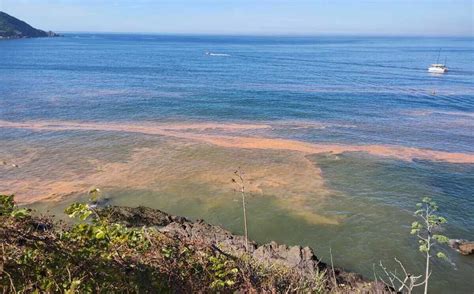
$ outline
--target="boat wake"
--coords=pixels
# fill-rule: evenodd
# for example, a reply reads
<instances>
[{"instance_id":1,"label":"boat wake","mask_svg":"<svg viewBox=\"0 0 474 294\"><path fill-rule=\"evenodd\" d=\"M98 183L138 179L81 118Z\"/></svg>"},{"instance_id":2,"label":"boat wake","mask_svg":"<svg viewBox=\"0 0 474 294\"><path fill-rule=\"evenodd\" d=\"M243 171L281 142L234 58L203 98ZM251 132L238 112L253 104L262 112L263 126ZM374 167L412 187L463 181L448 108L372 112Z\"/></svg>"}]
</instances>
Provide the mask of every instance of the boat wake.
<instances>
[{"instance_id":1,"label":"boat wake","mask_svg":"<svg viewBox=\"0 0 474 294\"><path fill-rule=\"evenodd\" d=\"M229 57L232 55L223 53L218 53L206 52L206 55L210 56L225 57Z\"/></svg>"}]
</instances>

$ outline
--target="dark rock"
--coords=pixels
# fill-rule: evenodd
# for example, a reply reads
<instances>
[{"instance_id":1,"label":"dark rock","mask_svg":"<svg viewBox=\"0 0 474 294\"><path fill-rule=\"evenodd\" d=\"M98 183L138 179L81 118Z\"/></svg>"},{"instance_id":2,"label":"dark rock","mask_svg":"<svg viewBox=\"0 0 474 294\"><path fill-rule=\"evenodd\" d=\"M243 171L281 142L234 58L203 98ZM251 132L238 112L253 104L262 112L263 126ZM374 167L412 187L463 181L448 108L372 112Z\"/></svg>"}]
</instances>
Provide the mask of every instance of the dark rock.
<instances>
[{"instance_id":1,"label":"dark rock","mask_svg":"<svg viewBox=\"0 0 474 294\"><path fill-rule=\"evenodd\" d=\"M100 210L99 214L108 218L112 221L121 223L131 227L152 226L158 227L159 231L169 236L181 240L186 239L200 242L213 247L226 254L236 256L251 255L254 261L263 265L279 265L298 272L306 276L312 276L319 270L327 271L330 276L333 271L332 267L319 260L310 247L278 245L275 241L260 246L252 241L248 240L248 252L246 248L245 236L236 235L218 226L211 225L201 220L191 221L183 217L169 215L162 211L145 207L132 208L111 206ZM347 272L339 268L334 268L334 274L336 282L341 289L343 293L351 293L352 289L357 289L358 293L387 293L386 288L383 284L366 281L362 276L354 273Z\"/></svg>"},{"instance_id":2,"label":"dark rock","mask_svg":"<svg viewBox=\"0 0 474 294\"><path fill-rule=\"evenodd\" d=\"M307 247L295 246L289 247L285 245L279 245L275 242L273 242L259 246L251 255L258 260L267 263L276 263L305 272L313 275L316 269L320 268L320 264L323 265L314 254L311 248Z\"/></svg>"},{"instance_id":3,"label":"dark rock","mask_svg":"<svg viewBox=\"0 0 474 294\"><path fill-rule=\"evenodd\" d=\"M110 206L99 210L99 216L108 218L111 222L115 222L123 224L129 227L154 226L162 227L167 225L171 223L178 223L189 222L188 220L182 217L176 216L172 216L162 211L141 206L134 208L128 207Z\"/></svg>"},{"instance_id":4,"label":"dark rock","mask_svg":"<svg viewBox=\"0 0 474 294\"><path fill-rule=\"evenodd\" d=\"M53 228L53 224L48 222L36 221L36 220L32 222L32 226L33 226L35 230L40 231L48 231L52 229Z\"/></svg>"},{"instance_id":5,"label":"dark rock","mask_svg":"<svg viewBox=\"0 0 474 294\"><path fill-rule=\"evenodd\" d=\"M199 241L211 245L215 245L227 253L237 255L241 255L245 253L245 238L242 236L234 235L228 231L218 226L214 226L206 223L202 220L200 220L193 222L183 218L186 221L180 222L172 222L160 229L161 232L180 238L186 238L190 240ZM254 251L257 246L255 242L249 241L249 251Z\"/></svg>"},{"instance_id":6,"label":"dark rock","mask_svg":"<svg viewBox=\"0 0 474 294\"><path fill-rule=\"evenodd\" d=\"M451 247L456 250L463 255L469 255L474 253L474 242L460 239L451 239L449 242L450 247Z\"/></svg>"}]
</instances>

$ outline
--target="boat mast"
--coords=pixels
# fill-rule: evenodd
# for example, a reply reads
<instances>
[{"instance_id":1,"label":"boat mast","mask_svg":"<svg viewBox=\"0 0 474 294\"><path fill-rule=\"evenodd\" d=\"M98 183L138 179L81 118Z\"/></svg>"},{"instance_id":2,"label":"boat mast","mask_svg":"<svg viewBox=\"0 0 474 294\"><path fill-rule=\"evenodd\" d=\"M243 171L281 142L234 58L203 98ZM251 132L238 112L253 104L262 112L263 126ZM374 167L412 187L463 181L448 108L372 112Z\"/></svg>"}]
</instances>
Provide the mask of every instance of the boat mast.
<instances>
[{"instance_id":1,"label":"boat mast","mask_svg":"<svg viewBox=\"0 0 474 294\"><path fill-rule=\"evenodd\" d=\"M439 60L441 51L441 49L440 47L437 59L437 64L439 64Z\"/></svg>"}]
</instances>

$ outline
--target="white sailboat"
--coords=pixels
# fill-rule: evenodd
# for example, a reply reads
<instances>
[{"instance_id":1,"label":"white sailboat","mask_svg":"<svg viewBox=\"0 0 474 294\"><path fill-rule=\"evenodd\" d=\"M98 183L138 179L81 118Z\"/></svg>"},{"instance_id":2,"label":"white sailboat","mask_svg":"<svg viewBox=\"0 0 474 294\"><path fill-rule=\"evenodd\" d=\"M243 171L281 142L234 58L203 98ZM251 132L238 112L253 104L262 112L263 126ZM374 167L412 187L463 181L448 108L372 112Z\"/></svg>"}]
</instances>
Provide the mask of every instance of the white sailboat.
<instances>
[{"instance_id":1,"label":"white sailboat","mask_svg":"<svg viewBox=\"0 0 474 294\"><path fill-rule=\"evenodd\" d=\"M447 66L446 65L446 58L444 64L439 63L439 60L441 49L440 49L437 60L437 63L431 65L428 69L429 72L432 73L437 73L441 74L447 72L448 70Z\"/></svg>"}]
</instances>

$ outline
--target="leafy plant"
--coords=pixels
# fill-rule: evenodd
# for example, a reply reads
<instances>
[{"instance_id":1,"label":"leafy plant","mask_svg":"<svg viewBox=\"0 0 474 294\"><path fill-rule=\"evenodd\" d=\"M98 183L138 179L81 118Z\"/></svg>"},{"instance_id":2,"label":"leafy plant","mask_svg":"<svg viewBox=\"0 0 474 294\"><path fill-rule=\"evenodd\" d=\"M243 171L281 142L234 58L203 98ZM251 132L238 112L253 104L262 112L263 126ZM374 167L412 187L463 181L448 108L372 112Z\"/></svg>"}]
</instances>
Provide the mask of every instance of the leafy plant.
<instances>
[{"instance_id":1,"label":"leafy plant","mask_svg":"<svg viewBox=\"0 0 474 294\"><path fill-rule=\"evenodd\" d=\"M419 245L419 251L425 255L425 274L415 275L408 272L402 262L395 258L395 260L402 270L404 277L399 276L396 272L389 271L381 262L380 265L389 281L389 283L381 279L385 284L400 292L404 290L408 293L412 292L414 288L424 286L424 294L428 293L429 280L431 275L431 259L435 256L441 259L447 259L447 257L443 252L439 251L433 256L433 252L437 244L444 244L449 242L449 238L441 234L437 233L443 224L447 222L446 218L436 214L439 208L437 204L429 197L424 197L420 203L417 203L417 209L414 214L421 220L415 221L411 224L411 234L417 236Z\"/></svg>"},{"instance_id":2,"label":"leafy plant","mask_svg":"<svg viewBox=\"0 0 474 294\"><path fill-rule=\"evenodd\" d=\"M62 239L72 240L86 246L85 252L95 253L101 251L103 257L110 259L117 259L118 263L124 261L119 249L133 248L136 250L143 250L147 248L149 244L145 237L144 228L141 229L129 228L117 223L111 223L105 218L100 217L93 207L86 203L74 203L64 210L72 218L77 218L82 221L74 225L72 229L62 235Z\"/></svg>"},{"instance_id":3,"label":"leafy plant","mask_svg":"<svg viewBox=\"0 0 474 294\"><path fill-rule=\"evenodd\" d=\"M15 218L23 218L29 215L29 210L25 208L18 208L15 204L14 199L14 195L0 195L0 216L4 215L8 215Z\"/></svg>"},{"instance_id":4,"label":"leafy plant","mask_svg":"<svg viewBox=\"0 0 474 294\"><path fill-rule=\"evenodd\" d=\"M425 254L426 257L425 272L423 281L425 294L428 292L429 279L431 275L430 262L432 257L432 252L436 243L441 244L445 244L449 242L449 238L440 234L436 234L440 227L447 222L446 218L435 214L439 208L437 204L430 197L424 197L421 203L416 204L418 209L415 211L415 215L421 218L421 222L416 221L411 224L411 234L416 235L419 240L419 251ZM443 252L438 251L435 256L442 259L448 258Z\"/></svg>"},{"instance_id":5,"label":"leafy plant","mask_svg":"<svg viewBox=\"0 0 474 294\"><path fill-rule=\"evenodd\" d=\"M251 255L234 256L223 251L215 245L209 244L208 240L182 237L160 233L152 228L128 227L120 223L111 221L110 213L97 207L96 203L74 203L64 211L76 221L70 225L53 221L51 218L28 214L20 217L18 211L24 210L15 206L14 197L10 195L2 195L0 202L0 292L5 293L159 293L201 293L216 292L223 293L294 292L307 293L312 292L321 293L328 292L325 271L319 272L315 277L303 275L298 271L283 267L265 266L253 259Z\"/></svg>"},{"instance_id":6,"label":"leafy plant","mask_svg":"<svg viewBox=\"0 0 474 294\"><path fill-rule=\"evenodd\" d=\"M236 284L237 275L239 271L231 261L221 255L216 256L209 256L210 268L213 276L213 280L210 285L212 289L220 289L224 288L228 286L232 286Z\"/></svg>"}]
</instances>

